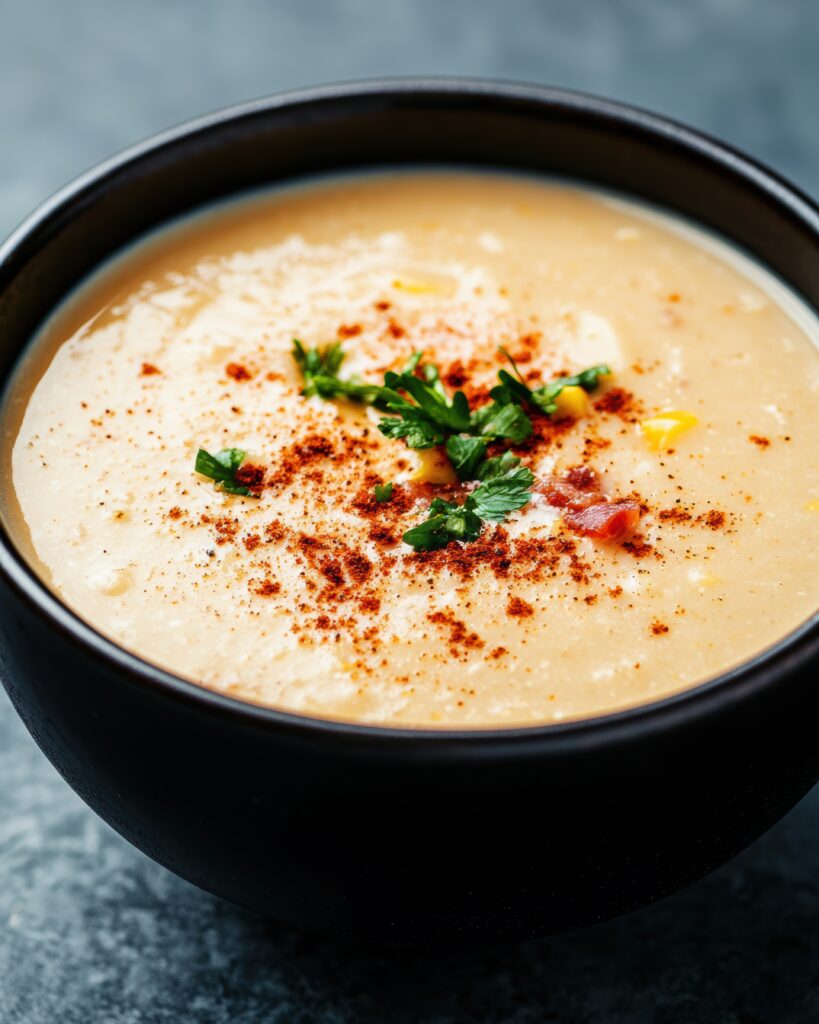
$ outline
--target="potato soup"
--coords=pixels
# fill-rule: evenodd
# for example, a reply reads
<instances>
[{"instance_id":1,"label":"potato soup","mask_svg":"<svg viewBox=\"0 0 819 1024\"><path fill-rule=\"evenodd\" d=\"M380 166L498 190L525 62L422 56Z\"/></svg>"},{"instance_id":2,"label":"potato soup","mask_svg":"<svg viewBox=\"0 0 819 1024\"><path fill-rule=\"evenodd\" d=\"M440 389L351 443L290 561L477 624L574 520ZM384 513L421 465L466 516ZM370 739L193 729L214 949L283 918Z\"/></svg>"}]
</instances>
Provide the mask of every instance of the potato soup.
<instances>
[{"instance_id":1,"label":"potato soup","mask_svg":"<svg viewBox=\"0 0 819 1024\"><path fill-rule=\"evenodd\" d=\"M752 657L804 622L817 609L819 532L817 323L793 295L749 261L683 223L586 189L531 178L450 170L387 173L330 179L227 203L151 236L90 278L47 323L17 374L5 416L14 491L5 510L19 544L53 592L93 627L146 660L202 685L242 699L314 716L398 726L498 727L576 719L646 703L696 685Z\"/></svg>"}]
</instances>

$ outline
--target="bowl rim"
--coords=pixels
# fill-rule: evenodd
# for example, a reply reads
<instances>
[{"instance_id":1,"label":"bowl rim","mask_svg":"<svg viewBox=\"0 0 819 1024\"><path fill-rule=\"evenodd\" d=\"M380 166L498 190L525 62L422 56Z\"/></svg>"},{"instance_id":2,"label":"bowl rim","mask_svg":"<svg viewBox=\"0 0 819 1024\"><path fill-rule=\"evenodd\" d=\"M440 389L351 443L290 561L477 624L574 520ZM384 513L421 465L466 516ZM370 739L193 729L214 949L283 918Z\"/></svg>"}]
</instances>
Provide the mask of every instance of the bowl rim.
<instances>
[{"instance_id":1,"label":"bowl rim","mask_svg":"<svg viewBox=\"0 0 819 1024\"><path fill-rule=\"evenodd\" d=\"M111 663L131 682L220 717L231 717L250 726L331 742L345 737L366 746L429 745L464 755L491 751L510 754L536 746L555 751L591 747L633 739L636 735L673 729L689 720L718 713L747 700L773 684L785 673L795 672L819 658L819 611L772 645L738 665L692 686L654 701L588 717L558 722L463 728L379 724L323 718L254 703L206 687L153 664L112 641L73 611L41 581L0 521L0 575L32 611L92 657ZM485 78L406 76L347 81L281 92L226 107L186 121L148 137L91 167L38 206L0 245L0 284L33 242L35 248L54 222L72 214L72 208L123 170L164 149L246 119L283 108L312 107L377 99L477 101L523 102L569 114L593 115L617 131L636 130L655 144L669 144L739 178L791 213L819 240L819 208L807 195L762 163L707 134L642 108L571 89Z\"/></svg>"}]
</instances>

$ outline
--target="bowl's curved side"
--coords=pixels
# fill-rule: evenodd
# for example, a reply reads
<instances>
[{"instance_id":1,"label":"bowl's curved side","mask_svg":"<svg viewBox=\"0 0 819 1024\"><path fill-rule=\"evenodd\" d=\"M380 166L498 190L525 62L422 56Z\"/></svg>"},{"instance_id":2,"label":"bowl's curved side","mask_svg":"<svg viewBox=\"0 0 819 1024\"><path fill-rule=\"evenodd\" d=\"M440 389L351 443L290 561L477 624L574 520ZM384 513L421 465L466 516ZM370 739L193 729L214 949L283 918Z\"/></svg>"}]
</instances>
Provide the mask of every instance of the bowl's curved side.
<instances>
[{"instance_id":1,"label":"bowl's curved side","mask_svg":"<svg viewBox=\"0 0 819 1024\"><path fill-rule=\"evenodd\" d=\"M0 627L6 659L4 678L12 700L46 754L89 804L131 841L174 871L223 896L294 923L365 936L417 940L524 935L572 927L648 902L700 876L748 843L798 799L819 775L819 757L810 730L817 708L815 627L736 676L652 707L575 726L479 735L393 733L360 727L329 726L218 697L139 663L75 621L25 568L8 538L0 538ZM145 230L206 201L301 174L366 165L423 162L471 163L570 175L639 195L691 217L736 239L819 306L819 220L811 203L746 159L670 123L601 101L545 90L478 83L400 83L344 87L261 102L181 128L111 161L47 204L0 251L0 373L5 377L42 317L90 269Z\"/></svg>"}]
</instances>

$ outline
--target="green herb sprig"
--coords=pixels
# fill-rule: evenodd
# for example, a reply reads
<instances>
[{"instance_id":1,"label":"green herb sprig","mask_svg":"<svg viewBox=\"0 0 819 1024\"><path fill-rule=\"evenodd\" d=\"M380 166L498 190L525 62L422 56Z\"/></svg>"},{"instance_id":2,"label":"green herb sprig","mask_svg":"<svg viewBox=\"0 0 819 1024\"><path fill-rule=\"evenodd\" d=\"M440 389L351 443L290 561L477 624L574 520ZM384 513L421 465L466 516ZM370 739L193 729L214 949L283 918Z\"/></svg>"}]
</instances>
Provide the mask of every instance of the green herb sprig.
<instances>
[{"instance_id":1,"label":"green herb sprig","mask_svg":"<svg viewBox=\"0 0 819 1024\"><path fill-rule=\"evenodd\" d=\"M453 541L469 542L479 538L485 521L502 522L508 513L527 505L531 496L530 489L535 479L529 468L516 466L520 460L510 456L515 464L511 469L505 454L484 462L485 480L459 505L435 497L427 512L427 519L404 533L402 540L417 550L434 550L444 547Z\"/></svg>"},{"instance_id":2,"label":"green herb sprig","mask_svg":"<svg viewBox=\"0 0 819 1024\"><path fill-rule=\"evenodd\" d=\"M213 480L222 491L229 494L247 497L259 497L247 487L237 481L236 475L246 457L245 451L237 448L224 449L213 455L202 449L198 450L195 462L195 471Z\"/></svg>"},{"instance_id":3,"label":"green herb sprig","mask_svg":"<svg viewBox=\"0 0 819 1024\"><path fill-rule=\"evenodd\" d=\"M530 389L523 378L513 358L504 348L500 347L500 351L509 362L513 370L514 375L502 368L498 374L500 384L491 390L490 396L502 406L509 404L529 404L550 417L558 408L556 400L565 387L578 386L589 392L594 391L599 385L601 377L610 375L611 371L607 365L599 364L574 375L561 377L544 385L537 389Z\"/></svg>"}]
</instances>

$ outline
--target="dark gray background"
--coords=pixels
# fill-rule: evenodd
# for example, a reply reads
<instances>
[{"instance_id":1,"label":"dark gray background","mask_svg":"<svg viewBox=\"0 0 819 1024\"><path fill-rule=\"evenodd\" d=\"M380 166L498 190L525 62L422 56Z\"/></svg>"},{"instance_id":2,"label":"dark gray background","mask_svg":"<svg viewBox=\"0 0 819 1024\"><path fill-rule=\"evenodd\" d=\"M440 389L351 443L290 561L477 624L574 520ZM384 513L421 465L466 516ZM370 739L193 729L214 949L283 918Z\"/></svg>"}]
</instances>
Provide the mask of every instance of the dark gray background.
<instances>
[{"instance_id":1,"label":"dark gray background","mask_svg":"<svg viewBox=\"0 0 819 1024\"><path fill-rule=\"evenodd\" d=\"M460 1022L662 1024L806 1024L819 1018L819 790L755 846L704 882L644 912L574 935L504 949L430 955L357 947L268 925L181 882L128 846L85 807L44 760L2 695L0 702L0 1024L190 1024ZM819 191L819 6L815 0L486 0L296 0L292 3L160 0L0 0L0 236L51 192L91 164L151 132L210 109L276 90L330 80L398 73L446 73L516 78L574 86L651 107L713 132L771 163L814 195Z\"/></svg>"}]
</instances>

